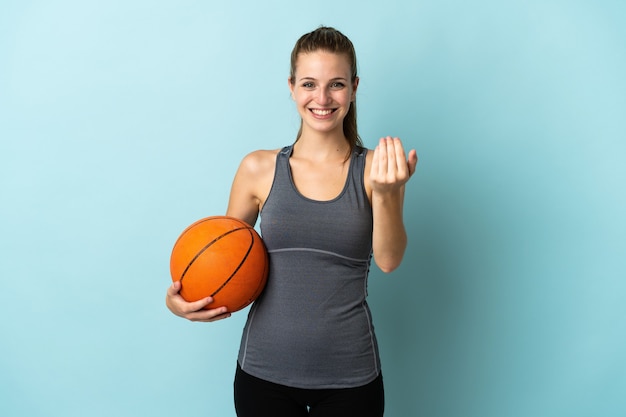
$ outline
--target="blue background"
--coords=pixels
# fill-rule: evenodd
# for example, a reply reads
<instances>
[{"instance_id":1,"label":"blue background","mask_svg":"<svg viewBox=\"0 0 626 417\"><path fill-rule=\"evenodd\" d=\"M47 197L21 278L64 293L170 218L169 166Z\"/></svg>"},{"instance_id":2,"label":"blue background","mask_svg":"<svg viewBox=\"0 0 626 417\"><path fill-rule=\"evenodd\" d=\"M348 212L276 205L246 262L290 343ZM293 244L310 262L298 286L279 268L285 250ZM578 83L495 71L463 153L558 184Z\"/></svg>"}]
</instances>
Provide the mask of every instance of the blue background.
<instances>
[{"instance_id":1,"label":"blue background","mask_svg":"<svg viewBox=\"0 0 626 417\"><path fill-rule=\"evenodd\" d=\"M626 163L626 5L622 0L570 1L320 1L4 1L0 6L0 415L5 416L159 416L182 415L233 416L232 378L245 311L214 325L190 323L171 315L164 305L171 247L181 230L196 219L225 212L231 180L241 158L251 150L291 144L300 123L287 89L290 50L298 37L322 24L336 26L356 43L361 81L358 96L360 131L369 148L383 135L399 136L421 156L417 172L408 186L405 215L410 241L404 264L390 276L373 267L369 295L382 352L389 416L561 417L626 415Z\"/></svg>"}]
</instances>

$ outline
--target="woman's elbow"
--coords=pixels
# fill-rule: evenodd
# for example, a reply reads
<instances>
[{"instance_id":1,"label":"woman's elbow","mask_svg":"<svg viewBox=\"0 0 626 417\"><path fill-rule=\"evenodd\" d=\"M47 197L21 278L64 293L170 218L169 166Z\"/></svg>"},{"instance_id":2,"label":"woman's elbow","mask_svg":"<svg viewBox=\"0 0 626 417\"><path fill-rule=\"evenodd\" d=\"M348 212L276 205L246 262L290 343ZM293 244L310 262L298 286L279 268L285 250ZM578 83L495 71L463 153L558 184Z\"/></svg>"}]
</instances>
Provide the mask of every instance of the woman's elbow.
<instances>
[{"instance_id":1,"label":"woman's elbow","mask_svg":"<svg viewBox=\"0 0 626 417\"><path fill-rule=\"evenodd\" d=\"M392 272L398 268L401 262L401 259L390 259L376 260L375 258L375 262L379 269L383 272L387 274Z\"/></svg>"}]
</instances>

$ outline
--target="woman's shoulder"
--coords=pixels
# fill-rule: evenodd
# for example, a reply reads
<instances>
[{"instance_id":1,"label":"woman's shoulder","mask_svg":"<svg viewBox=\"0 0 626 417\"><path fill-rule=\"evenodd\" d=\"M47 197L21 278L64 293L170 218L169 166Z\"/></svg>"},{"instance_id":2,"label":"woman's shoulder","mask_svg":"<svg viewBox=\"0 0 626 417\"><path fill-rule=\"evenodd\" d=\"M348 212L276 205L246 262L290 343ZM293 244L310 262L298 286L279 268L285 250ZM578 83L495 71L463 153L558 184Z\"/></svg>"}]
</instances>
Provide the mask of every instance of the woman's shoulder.
<instances>
[{"instance_id":1,"label":"woman's shoulder","mask_svg":"<svg viewBox=\"0 0 626 417\"><path fill-rule=\"evenodd\" d=\"M243 157L240 168L245 171L253 175L257 175L265 173L269 170L272 172L275 165L276 156L281 149L276 149L272 150L254 150Z\"/></svg>"}]
</instances>

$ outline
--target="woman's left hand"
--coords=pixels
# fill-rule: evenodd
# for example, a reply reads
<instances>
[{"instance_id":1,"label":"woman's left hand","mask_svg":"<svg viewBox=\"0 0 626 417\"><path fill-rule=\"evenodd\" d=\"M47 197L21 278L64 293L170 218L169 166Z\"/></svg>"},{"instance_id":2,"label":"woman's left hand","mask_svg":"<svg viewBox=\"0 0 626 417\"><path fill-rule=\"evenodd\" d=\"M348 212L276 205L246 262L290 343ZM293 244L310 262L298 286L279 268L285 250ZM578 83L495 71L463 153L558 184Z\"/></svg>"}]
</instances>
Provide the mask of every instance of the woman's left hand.
<instances>
[{"instance_id":1,"label":"woman's left hand","mask_svg":"<svg viewBox=\"0 0 626 417\"><path fill-rule=\"evenodd\" d=\"M369 179L373 192L380 194L392 193L398 190L406 183L416 170L417 159L417 155L414 149L410 151L407 158L400 139L396 137L388 137L380 139L378 146L375 148L372 163Z\"/></svg>"}]
</instances>

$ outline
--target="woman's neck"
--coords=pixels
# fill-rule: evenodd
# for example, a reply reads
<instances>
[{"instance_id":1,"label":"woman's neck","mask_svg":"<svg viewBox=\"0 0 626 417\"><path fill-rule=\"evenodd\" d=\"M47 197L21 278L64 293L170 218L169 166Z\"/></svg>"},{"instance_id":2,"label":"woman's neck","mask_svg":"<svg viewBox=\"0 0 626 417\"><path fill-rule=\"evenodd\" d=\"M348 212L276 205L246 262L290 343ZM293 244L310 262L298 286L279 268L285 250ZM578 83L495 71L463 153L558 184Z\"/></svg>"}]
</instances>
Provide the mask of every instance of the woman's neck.
<instances>
[{"instance_id":1,"label":"woman's neck","mask_svg":"<svg viewBox=\"0 0 626 417\"><path fill-rule=\"evenodd\" d=\"M340 158L346 158L350 151L350 144L343 134L343 132L338 133L336 132L325 134L318 132L308 132L304 131L294 145L294 154L301 156L306 155L307 159L322 160L328 160Z\"/></svg>"},{"instance_id":2,"label":"woman's neck","mask_svg":"<svg viewBox=\"0 0 626 417\"><path fill-rule=\"evenodd\" d=\"M302 136L295 142L293 152L296 157L305 157L308 159L322 161L326 160L345 159L350 151L350 146L347 140L344 138L337 139L329 138L324 139L320 138L313 138L310 136Z\"/></svg>"}]
</instances>

